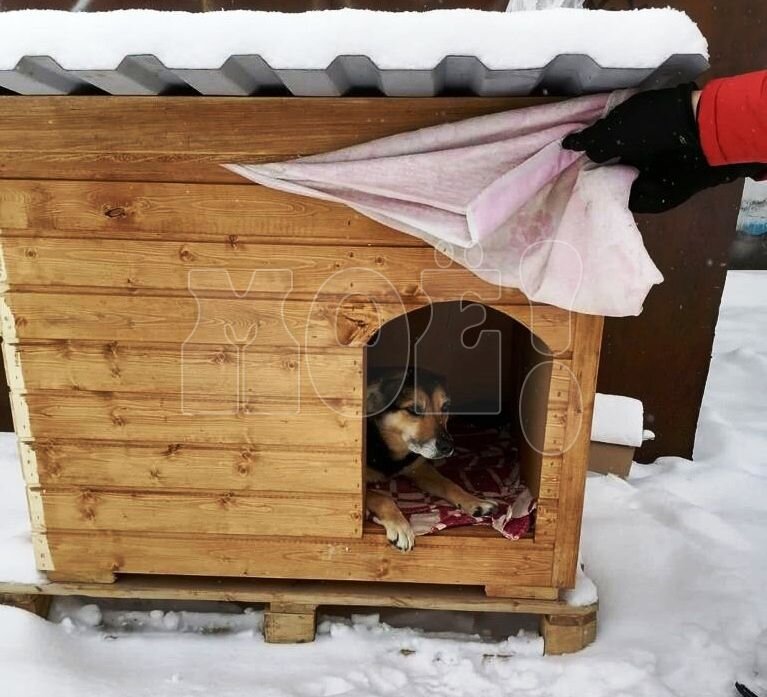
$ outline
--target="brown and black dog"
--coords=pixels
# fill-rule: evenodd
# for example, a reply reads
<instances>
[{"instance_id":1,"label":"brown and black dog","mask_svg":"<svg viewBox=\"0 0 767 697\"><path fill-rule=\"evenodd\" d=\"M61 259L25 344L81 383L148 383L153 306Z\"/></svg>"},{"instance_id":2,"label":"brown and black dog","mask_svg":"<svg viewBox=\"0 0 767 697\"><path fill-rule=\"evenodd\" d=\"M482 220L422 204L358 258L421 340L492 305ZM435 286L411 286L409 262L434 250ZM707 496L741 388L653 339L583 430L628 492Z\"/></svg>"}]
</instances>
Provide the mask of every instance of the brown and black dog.
<instances>
[{"instance_id":1,"label":"brown and black dog","mask_svg":"<svg viewBox=\"0 0 767 697\"><path fill-rule=\"evenodd\" d=\"M485 515L497 509L497 503L474 496L440 474L431 462L449 456L453 451L453 440L447 430L450 402L444 381L434 374L424 370L387 369L371 377L368 383L366 399L367 419L367 440L366 481L378 481L398 475L405 475L426 493L446 500L472 515ZM366 507L376 522L384 526L388 541L401 551L410 551L414 545L414 534L410 525L392 498L381 491L367 491Z\"/></svg>"}]
</instances>

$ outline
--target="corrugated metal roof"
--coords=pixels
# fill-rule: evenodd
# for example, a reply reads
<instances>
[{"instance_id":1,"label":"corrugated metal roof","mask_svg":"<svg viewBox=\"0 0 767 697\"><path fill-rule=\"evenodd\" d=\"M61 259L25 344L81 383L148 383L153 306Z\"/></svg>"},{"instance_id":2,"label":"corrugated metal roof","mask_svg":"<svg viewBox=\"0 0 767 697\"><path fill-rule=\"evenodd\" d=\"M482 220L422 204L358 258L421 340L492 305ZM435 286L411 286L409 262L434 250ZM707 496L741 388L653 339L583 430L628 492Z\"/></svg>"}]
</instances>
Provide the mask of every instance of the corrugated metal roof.
<instances>
[{"instance_id":1,"label":"corrugated metal roof","mask_svg":"<svg viewBox=\"0 0 767 697\"><path fill-rule=\"evenodd\" d=\"M153 55L127 55L115 70L65 70L49 56L27 56L21 59L13 70L0 70L0 87L8 92L26 95L49 95L103 93L118 95L149 95L191 93L213 96L242 96L262 94L289 94L297 96L338 96L363 93L378 93L388 96L433 96L441 94L491 96L521 96L545 94L570 96L630 87L657 88L693 80L710 66L704 56L697 54L679 54L671 56L657 68L604 68L587 55L562 54L541 68L510 70L491 70L473 56L447 56L432 70L396 69L380 69L365 55L340 55L325 69L273 69L259 55L233 55L218 69L168 69Z\"/></svg>"}]
</instances>

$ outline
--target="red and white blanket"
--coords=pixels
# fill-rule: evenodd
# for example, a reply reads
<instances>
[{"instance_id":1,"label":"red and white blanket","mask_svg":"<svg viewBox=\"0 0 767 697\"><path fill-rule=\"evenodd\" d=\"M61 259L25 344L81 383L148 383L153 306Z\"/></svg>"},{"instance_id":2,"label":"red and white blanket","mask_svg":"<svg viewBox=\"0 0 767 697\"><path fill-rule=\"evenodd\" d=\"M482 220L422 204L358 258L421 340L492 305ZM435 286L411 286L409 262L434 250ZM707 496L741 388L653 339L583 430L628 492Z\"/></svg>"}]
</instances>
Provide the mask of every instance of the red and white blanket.
<instances>
[{"instance_id":1,"label":"red and white blanket","mask_svg":"<svg viewBox=\"0 0 767 697\"><path fill-rule=\"evenodd\" d=\"M455 453L437 468L445 476L477 496L499 502L500 506L495 515L478 517L472 516L444 501L424 493L404 477L368 484L369 488L390 493L410 523L416 535L423 535L454 527L476 525L491 526L508 539L515 540L532 530L535 501L527 487L520 480L517 449L508 431L474 425L468 422L456 420L450 429L455 441Z\"/></svg>"}]
</instances>

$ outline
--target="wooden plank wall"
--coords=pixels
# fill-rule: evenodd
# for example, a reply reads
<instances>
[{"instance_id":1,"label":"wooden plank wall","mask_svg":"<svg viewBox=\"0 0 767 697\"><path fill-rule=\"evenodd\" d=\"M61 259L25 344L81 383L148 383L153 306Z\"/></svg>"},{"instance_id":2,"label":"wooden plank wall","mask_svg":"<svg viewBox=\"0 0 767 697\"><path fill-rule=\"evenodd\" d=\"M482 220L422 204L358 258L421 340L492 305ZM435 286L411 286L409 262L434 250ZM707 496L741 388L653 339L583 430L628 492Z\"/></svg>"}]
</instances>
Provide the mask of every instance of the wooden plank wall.
<instances>
[{"instance_id":1,"label":"wooden plank wall","mask_svg":"<svg viewBox=\"0 0 767 697\"><path fill-rule=\"evenodd\" d=\"M148 139L136 149L129 136L112 152L110 134L136 102L124 102L120 109L111 108L101 144L89 142L87 121L92 102L70 101L65 109L57 108L57 121L45 121L45 128L53 137L53 142L29 150L21 113L25 103L14 98L3 102L6 115L14 115L15 126L7 120L0 136L0 177L18 179L12 188L6 181L0 213L0 228L26 230L15 244L9 241L8 255L26 255L30 273L23 281L29 289L50 283L76 286L78 279L91 285L104 258L104 244L90 235L87 243L74 241L83 234L109 230L112 251L135 272L119 279L115 274L102 273L97 283L138 292L147 287L161 293L182 282L183 266L174 263L178 256L208 268L234 267L233 279L237 290L250 283L251 277L245 268L239 276L233 252L242 252L250 261L258 256L262 267L296 270L297 256L277 244L288 234L296 240L313 235L317 213L324 219L324 243L368 245L349 250L341 261L336 252L293 250L303 254L301 277L311 283L344 266L366 265L387 273L386 286L375 291L422 301L424 295L412 280L434 257L433 251L407 235L396 235L397 249L392 248L392 234L355 213L317 202L310 209L264 189L254 208L251 185L219 166L218 162L283 158L302 154L302 146L284 130L283 139L266 148L266 152L242 151L235 143L247 146L251 141L249 115L257 110L268 122L279 118L279 114L262 114L267 102L252 103L237 129L241 133L220 147L209 137L219 131L220 112L237 101L211 103L201 116L202 128L209 128L208 141L195 144L187 124L161 146L163 126L148 128L146 119L135 127L147 130ZM371 137L433 122L446 104L445 100L431 107L411 109L380 120L370 133ZM149 277L135 274L141 253L132 231L141 226L144 239L162 240L167 244L156 247ZM302 130L314 132L313 150L327 149L350 140L338 142L340 129L325 129L325 138L305 119ZM160 104L169 122L185 121L185 109L164 100ZM13 430L6 393L0 397L0 429ZM81 125L79 145L74 144L62 130L72 115ZM38 229L57 229L57 239L37 240L34 252L28 246ZM276 275L260 273L252 290L262 292L274 285ZM453 119L482 112L478 103L454 109ZM47 261L45 276L34 270L34 254ZM377 234L386 240L387 264L375 244ZM244 220L260 222L259 235L249 234ZM208 182L190 198L187 183ZM309 288L294 288L294 297L310 298ZM183 182L157 190L154 181ZM229 185L236 183L249 194L241 197ZM41 185L39 178L59 179L55 184ZM457 275L455 289L463 289L462 273ZM301 110L293 107L287 117L295 119ZM254 250L255 237L264 246ZM509 300L515 293L506 292L502 300ZM336 287L335 292L347 292L349 288ZM126 239L124 246L117 246L117 239ZM110 101L102 101L100 108L109 107ZM181 249L174 242L188 241ZM440 272L443 282L450 273Z\"/></svg>"},{"instance_id":2,"label":"wooden plank wall","mask_svg":"<svg viewBox=\"0 0 767 697\"><path fill-rule=\"evenodd\" d=\"M169 570L162 558L124 557L132 539L162 543L163 535L181 534L210 550L219 549L221 535L260 541L265 554L275 554L287 537L352 538L361 535L362 348L381 322L431 301L453 300L469 294L535 329L563 367L576 363L570 317L563 309L530 305L517 290L491 287L463 268L444 269L446 260L425 244L375 223L345 207L279 193L237 179L217 163L288 157L412 127L519 105L520 100L344 100L269 100L72 98L0 98L0 112L9 116L0 135L3 300L0 309L9 382L12 388L38 551L44 567L71 574L78 562L67 557L70 537L99 531L109 550L89 572ZM570 566L558 576L565 586L572 575L573 541L559 541L559 516L580 515L581 482L575 481L570 508L559 510L558 459L537 469L545 479L534 550L503 547L505 563L522 555L526 565L501 573L515 582L547 586L554 563ZM242 382L232 370L240 354L225 342L224 323L241 339L256 325L258 341L245 357L246 388L235 405L228 397ZM547 443L564 441L566 401L556 400L545 424ZM354 546L369 551L371 569L355 571L365 578L378 577L382 537ZM332 575L338 570L321 561L289 574ZM132 135L114 135L128 108L135 124ZM476 582L490 574L460 571L453 582ZM18 108L32 109L33 130L18 117ZM326 119L334 111L335 125L326 132L313 125ZM178 353L183 345L183 395L179 392ZM298 386L300 414L289 401L292 386ZM320 555L328 551L320 540L305 546ZM232 131L268 134L259 138L232 137ZM220 109L226 111L230 130L220 131ZM401 566L399 579L419 577ZM431 272L427 289L421 283L423 271ZM434 554L436 543L428 543L422 554ZM216 565L194 567L218 574Z\"/></svg>"}]
</instances>

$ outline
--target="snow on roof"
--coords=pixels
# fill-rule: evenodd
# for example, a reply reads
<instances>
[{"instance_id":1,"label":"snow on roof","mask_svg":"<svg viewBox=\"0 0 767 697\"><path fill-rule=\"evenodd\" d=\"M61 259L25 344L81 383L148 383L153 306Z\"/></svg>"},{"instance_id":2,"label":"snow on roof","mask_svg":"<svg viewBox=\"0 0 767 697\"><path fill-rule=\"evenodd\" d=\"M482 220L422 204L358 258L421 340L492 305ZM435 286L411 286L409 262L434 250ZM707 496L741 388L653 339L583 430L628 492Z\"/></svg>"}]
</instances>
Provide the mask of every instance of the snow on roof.
<instances>
[{"instance_id":1,"label":"snow on roof","mask_svg":"<svg viewBox=\"0 0 767 697\"><path fill-rule=\"evenodd\" d=\"M707 67L707 42L693 21L685 13L667 8L619 12L565 9L504 13L469 10L445 10L401 13L348 9L299 13L232 11L197 13L130 10L99 13L71 13L43 9L0 13L0 87L29 94L35 83L48 86L48 93L74 92L89 84L113 93L157 93L168 87L191 86L206 93L249 94L264 88L284 87L296 94L341 93L353 87L379 87L386 93L426 94L464 80L475 93L522 94L541 88L541 75L552 72L554 87L567 93L602 90L641 84L664 65L665 80L693 77ZM426 74L403 84L401 72ZM400 75L388 86L385 79L389 73ZM315 73L314 80L302 80L302 74ZM317 72L325 76L325 83L316 79Z\"/></svg>"}]
</instances>

